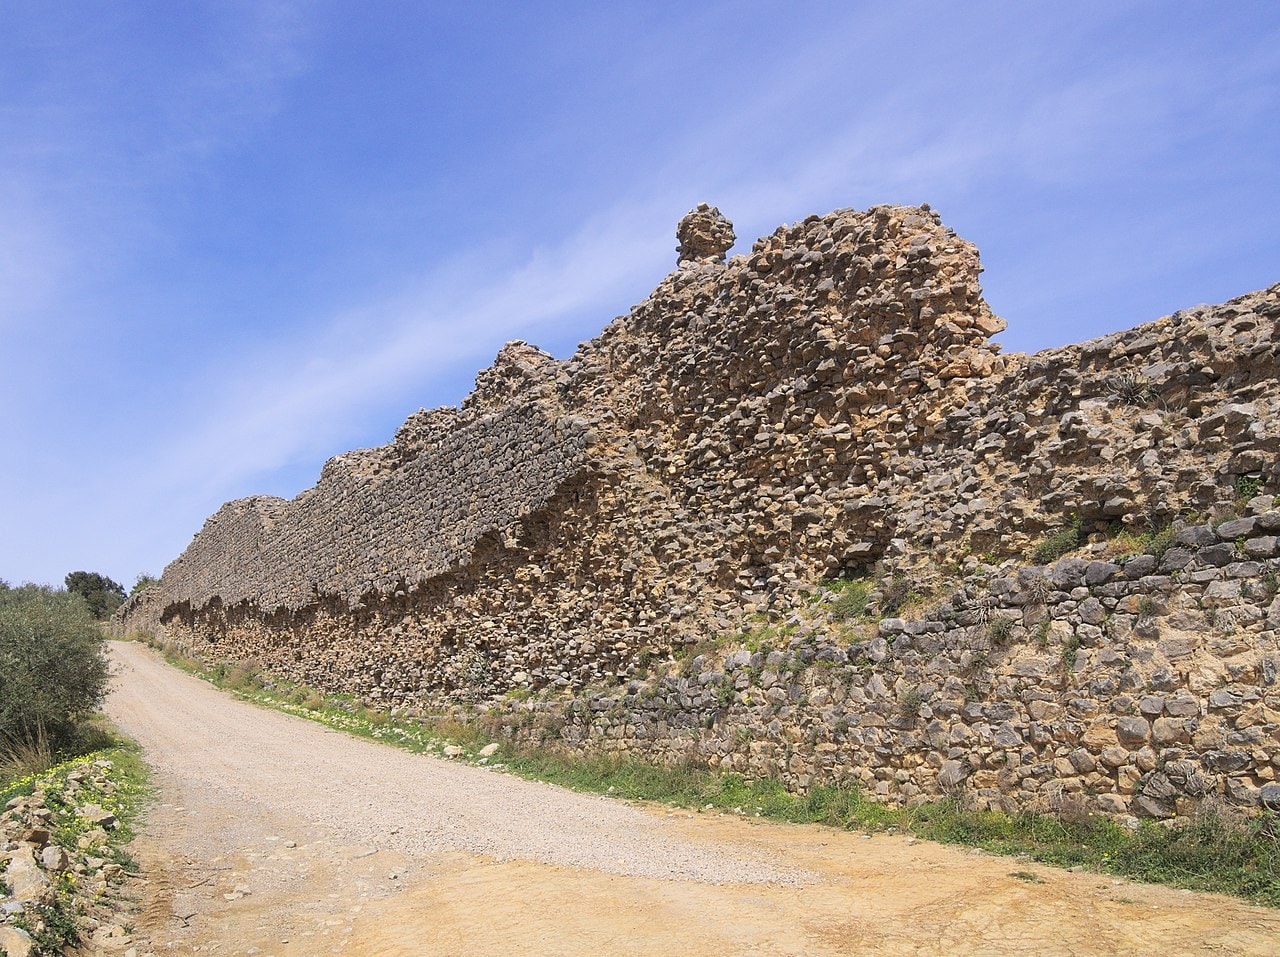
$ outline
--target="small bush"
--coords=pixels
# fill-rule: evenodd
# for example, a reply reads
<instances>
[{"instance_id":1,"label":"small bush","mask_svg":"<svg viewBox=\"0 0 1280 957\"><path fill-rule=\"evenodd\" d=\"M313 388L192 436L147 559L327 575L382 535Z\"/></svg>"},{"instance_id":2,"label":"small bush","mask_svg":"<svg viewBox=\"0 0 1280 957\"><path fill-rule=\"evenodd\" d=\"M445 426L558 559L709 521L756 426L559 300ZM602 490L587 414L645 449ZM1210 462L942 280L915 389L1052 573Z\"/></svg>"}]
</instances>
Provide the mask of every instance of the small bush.
<instances>
[{"instance_id":1,"label":"small bush","mask_svg":"<svg viewBox=\"0 0 1280 957\"><path fill-rule=\"evenodd\" d=\"M1105 387L1109 397L1124 407L1145 407L1158 402L1159 396L1153 384L1137 373L1117 373L1107 377Z\"/></svg>"},{"instance_id":2,"label":"small bush","mask_svg":"<svg viewBox=\"0 0 1280 957\"><path fill-rule=\"evenodd\" d=\"M1043 574L1036 574L1027 584L1026 589L1029 603L1035 606L1042 606L1046 605L1054 587Z\"/></svg>"},{"instance_id":3,"label":"small bush","mask_svg":"<svg viewBox=\"0 0 1280 957\"><path fill-rule=\"evenodd\" d=\"M1082 643L1080 639L1077 635L1071 634L1064 642L1060 655L1061 661L1063 666L1066 671L1070 671L1074 669Z\"/></svg>"},{"instance_id":4,"label":"small bush","mask_svg":"<svg viewBox=\"0 0 1280 957\"><path fill-rule=\"evenodd\" d=\"M1004 645L1012 635L1014 627L1014 619L1003 615L999 615L992 618L989 622L987 628L992 643L998 646Z\"/></svg>"},{"instance_id":5,"label":"small bush","mask_svg":"<svg viewBox=\"0 0 1280 957\"><path fill-rule=\"evenodd\" d=\"M886 616L893 616L911 601L917 597L908 580L905 576L897 575L892 578L890 582L883 590L880 602L880 612Z\"/></svg>"},{"instance_id":6,"label":"small bush","mask_svg":"<svg viewBox=\"0 0 1280 957\"><path fill-rule=\"evenodd\" d=\"M1147 553L1152 555L1158 559L1162 559L1174 542L1176 532L1171 526L1148 533L1143 540L1144 547Z\"/></svg>"},{"instance_id":7,"label":"small bush","mask_svg":"<svg viewBox=\"0 0 1280 957\"><path fill-rule=\"evenodd\" d=\"M80 596L39 586L28 585L17 588L0 587L0 749L11 752L21 749L43 749L57 755L74 743L78 723L98 707L107 689L107 667L100 633Z\"/></svg>"},{"instance_id":8,"label":"small bush","mask_svg":"<svg viewBox=\"0 0 1280 957\"><path fill-rule=\"evenodd\" d=\"M842 584L830 602L832 617L840 621L861 618L866 615L873 587L869 581L859 579Z\"/></svg>"},{"instance_id":9,"label":"small bush","mask_svg":"<svg viewBox=\"0 0 1280 957\"><path fill-rule=\"evenodd\" d=\"M260 666L256 661L245 660L223 669L223 676L220 683L229 690L238 691L256 690L263 687L263 679Z\"/></svg>"},{"instance_id":10,"label":"small bush","mask_svg":"<svg viewBox=\"0 0 1280 957\"><path fill-rule=\"evenodd\" d=\"M1047 645L1049 635L1051 628L1051 621L1046 618L1037 628L1034 634L1034 639L1039 647L1043 647Z\"/></svg>"},{"instance_id":11,"label":"small bush","mask_svg":"<svg viewBox=\"0 0 1280 957\"><path fill-rule=\"evenodd\" d=\"M917 687L912 687L903 690L898 696L897 707L899 717L906 721L913 722L917 720L924 705L923 696Z\"/></svg>"},{"instance_id":12,"label":"small bush","mask_svg":"<svg viewBox=\"0 0 1280 957\"><path fill-rule=\"evenodd\" d=\"M1260 494L1263 482L1259 476L1242 475L1236 478L1235 487L1237 502L1241 505L1247 504L1248 501Z\"/></svg>"},{"instance_id":13,"label":"small bush","mask_svg":"<svg viewBox=\"0 0 1280 957\"><path fill-rule=\"evenodd\" d=\"M1082 520L1077 516L1072 519L1071 523L1047 534L1034 549L1031 558L1036 565L1047 565L1081 545L1083 524Z\"/></svg>"}]
</instances>

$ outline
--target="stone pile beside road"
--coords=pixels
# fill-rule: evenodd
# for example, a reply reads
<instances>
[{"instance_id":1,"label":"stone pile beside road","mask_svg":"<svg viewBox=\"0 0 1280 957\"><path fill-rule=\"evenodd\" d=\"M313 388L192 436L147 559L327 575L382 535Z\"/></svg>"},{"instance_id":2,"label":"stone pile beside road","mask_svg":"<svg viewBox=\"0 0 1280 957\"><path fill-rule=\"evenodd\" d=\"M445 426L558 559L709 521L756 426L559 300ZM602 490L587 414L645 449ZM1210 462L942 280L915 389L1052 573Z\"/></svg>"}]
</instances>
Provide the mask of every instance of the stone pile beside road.
<instances>
[{"instance_id":1,"label":"stone pile beside road","mask_svg":"<svg viewBox=\"0 0 1280 957\"><path fill-rule=\"evenodd\" d=\"M42 777L34 793L10 798L0 816L0 952L10 957L29 957L62 951L49 950L50 941L65 940L68 935L80 941L79 954L139 956L125 927L132 904L129 875L117 858L113 833L120 826L115 813L100 803L117 793L110 760L86 761Z\"/></svg>"}]
</instances>

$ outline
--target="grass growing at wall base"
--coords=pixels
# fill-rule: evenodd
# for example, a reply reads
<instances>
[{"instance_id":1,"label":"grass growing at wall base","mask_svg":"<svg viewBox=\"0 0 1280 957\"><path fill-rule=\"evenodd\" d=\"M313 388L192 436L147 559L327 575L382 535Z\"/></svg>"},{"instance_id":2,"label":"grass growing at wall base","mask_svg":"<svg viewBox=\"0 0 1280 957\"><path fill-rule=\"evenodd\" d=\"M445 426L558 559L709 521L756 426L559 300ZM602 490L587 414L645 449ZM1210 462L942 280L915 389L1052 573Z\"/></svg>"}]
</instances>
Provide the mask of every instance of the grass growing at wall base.
<instances>
[{"instance_id":1,"label":"grass growing at wall base","mask_svg":"<svg viewBox=\"0 0 1280 957\"><path fill-rule=\"evenodd\" d=\"M1054 815L971 810L952 797L898 809L876 801L854 786L814 786L805 793L789 792L781 782L713 771L693 763L664 767L632 758L578 753L554 747L517 746L498 737L498 728L482 716L467 724L450 719L405 719L364 708L345 696L324 696L315 690L290 686L265 689L250 668L203 668L199 662L166 651L170 662L242 697L331 727L414 751L441 754L448 745L460 749L456 757L580 791L701 810L727 812L800 824L818 824L851 830L904 832L937 842L967 846L1062 867L1076 867L1152 883L1231 895L1280 908L1280 817L1269 815L1247 818L1207 805L1198 816L1169 826L1145 821L1134 832L1101 815L1074 822ZM496 742L500 749L488 760L476 756L483 745Z\"/></svg>"}]
</instances>

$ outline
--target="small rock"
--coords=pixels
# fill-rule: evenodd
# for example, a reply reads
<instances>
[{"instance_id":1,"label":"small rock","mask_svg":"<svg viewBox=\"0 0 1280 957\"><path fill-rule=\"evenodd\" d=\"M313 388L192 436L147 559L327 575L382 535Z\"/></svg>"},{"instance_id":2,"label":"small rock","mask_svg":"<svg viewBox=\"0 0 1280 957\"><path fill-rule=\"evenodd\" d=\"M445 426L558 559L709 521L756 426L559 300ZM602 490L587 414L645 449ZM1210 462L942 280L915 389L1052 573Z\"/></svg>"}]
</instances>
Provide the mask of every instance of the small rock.
<instances>
[{"instance_id":1,"label":"small rock","mask_svg":"<svg viewBox=\"0 0 1280 957\"><path fill-rule=\"evenodd\" d=\"M49 887L48 877L37 866L34 858L29 851L19 853L11 858L8 869L4 872L4 880L9 885L13 897L23 901L32 901L41 900L45 895Z\"/></svg>"},{"instance_id":2,"label":"small rock","mask_svg":"<svg viewBox=\"0 0 1280 957\"><path fill-rule=\"evenodd\" d=\"M77 815L97 826L107 829L113 829L117 823L115 815L95 804L89 804L77 809Z\"/></svg>"},{"instance_id":3,"label":"small rock","mask_svg":"<svg viewBox=\"0 0 1280 957\"><path fill-rule=\"evenodd\" d=\"M34 944L29 934L22 929L8 925L0 925L0 952L6 953L8 957L30 957L34 950Z\"/></svg>"},{"instance_id":4,"label":"small rock","mask_svg":"<svg viewBox=\"0 0 1280 957\"><path fill-rule=\"evenodd\" d=\"M1226 540L1233 540L1240 537L1246 537L1252 535L1257 521L1255 517L1250 516L1225 522L1218 526L1217 533L1220 538Z\"/></svg>"},{"instance_id":5,"label":"small rock","mask_svg":"<svg viewBox=\"0 0 1280 957\"><path fill-rule=\"evenodd\" d=\"M954 760L949 760L944 762L938 776L938 784L945 789L954 788L963 782L968 775L968 769L964 763Z\"/></svg>"},{"instance_id":6,"label":"small rock","mask_svg":"<svg viewBox=\"0 0 1280 957\"><path fill-rule=\"evenodd\" d=\"M1267 783L1261 789L1260 794L1260 798L1262 806L1271 811L1280 811L1280 783Z\"/></svg>"},{"instance_id":7,"label":"small rock","mask_svg":"<svg viewBox=\"0 0 1280 957\"><path fill-rule=\"evenodd\" d=\"M56 845L48 845L43 850L41 856L41 862L45 870L49 872L57 873L66 869L69 863L68 855L64 849Z\"/></svg>"}]
</instances>

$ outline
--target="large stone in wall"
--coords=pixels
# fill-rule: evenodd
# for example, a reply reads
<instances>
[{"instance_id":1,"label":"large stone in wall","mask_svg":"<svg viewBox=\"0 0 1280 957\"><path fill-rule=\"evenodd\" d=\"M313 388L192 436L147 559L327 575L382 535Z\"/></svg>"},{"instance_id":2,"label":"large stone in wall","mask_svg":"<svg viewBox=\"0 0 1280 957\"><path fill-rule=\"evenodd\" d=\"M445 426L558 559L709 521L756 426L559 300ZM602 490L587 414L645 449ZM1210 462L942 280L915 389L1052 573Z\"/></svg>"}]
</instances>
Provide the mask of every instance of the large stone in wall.
<instances>
[{"instance_id":1,"label":"large stone in wall","mask_svg":"<svg viewBox=\"0 0 1280 957\"><path fill-rule=\"evenodd\" d=\"M678 251L678 262L723 262L727 251L733 246L735 239L732 223L715 207L701 202L696 208L683 217L677 227Z\"/></svg>"}]
</instances>

